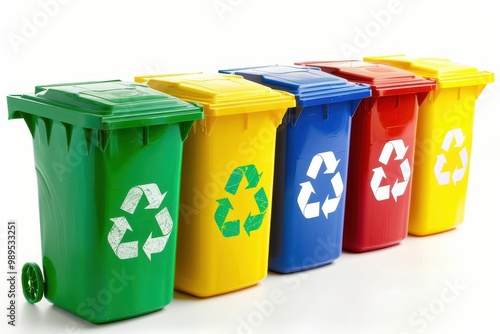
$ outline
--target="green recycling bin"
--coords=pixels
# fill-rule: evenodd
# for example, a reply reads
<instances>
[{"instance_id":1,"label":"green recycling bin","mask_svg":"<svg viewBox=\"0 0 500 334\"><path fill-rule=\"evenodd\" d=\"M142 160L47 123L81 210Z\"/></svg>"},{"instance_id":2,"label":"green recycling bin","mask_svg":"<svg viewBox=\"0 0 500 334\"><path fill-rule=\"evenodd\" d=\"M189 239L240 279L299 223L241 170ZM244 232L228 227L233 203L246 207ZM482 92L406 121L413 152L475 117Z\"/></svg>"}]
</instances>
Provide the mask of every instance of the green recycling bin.
<instances>
[{"instance_id":1,"label":"green recycling bin","mask_svg":"<svg viewBox=\"0 0 500 334\"><path fill-rule=\"evenodd\" d=\"M44 296L55 305L93 323L102 323L133 317L161 309L172 301L173 293L179 198L181 161L184 141L194 121L203 117L202 105L185 102L140 84L117 81L107 81L38 86L33 94L7 96L9 119L23 118L32 134L38 188L43 274L36 263L24 264L21 279L25 298L31 303L37 303Z\"/></svg>"}]
</instances>

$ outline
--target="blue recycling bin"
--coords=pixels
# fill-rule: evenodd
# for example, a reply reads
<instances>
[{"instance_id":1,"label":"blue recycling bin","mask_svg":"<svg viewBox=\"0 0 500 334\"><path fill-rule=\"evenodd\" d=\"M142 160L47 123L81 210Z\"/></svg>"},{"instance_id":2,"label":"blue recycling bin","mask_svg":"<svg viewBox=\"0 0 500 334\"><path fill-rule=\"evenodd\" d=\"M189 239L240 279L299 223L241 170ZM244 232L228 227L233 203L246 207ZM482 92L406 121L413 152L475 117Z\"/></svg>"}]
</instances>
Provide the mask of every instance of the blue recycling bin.
<instances>
[{"instance_id":1,"label":"blue recycling bin","mask_svg":"<svg viewBox=\"0 0 500 334\"><path fill-rule=\"evenodd\" d=\"M247 79L275 89L286 91L296 96L296 107L288 109L277 131L274 183L273 187L269 269L279 273L288 273L305 270L331 263L341 255L345 202L345 195L350 141L351 119L362 98L371 97L371 91L368 85L354 83L311 67L274 65L268 66L222 70L218 72L241 75Z\"/></svg>"}]
</instances>

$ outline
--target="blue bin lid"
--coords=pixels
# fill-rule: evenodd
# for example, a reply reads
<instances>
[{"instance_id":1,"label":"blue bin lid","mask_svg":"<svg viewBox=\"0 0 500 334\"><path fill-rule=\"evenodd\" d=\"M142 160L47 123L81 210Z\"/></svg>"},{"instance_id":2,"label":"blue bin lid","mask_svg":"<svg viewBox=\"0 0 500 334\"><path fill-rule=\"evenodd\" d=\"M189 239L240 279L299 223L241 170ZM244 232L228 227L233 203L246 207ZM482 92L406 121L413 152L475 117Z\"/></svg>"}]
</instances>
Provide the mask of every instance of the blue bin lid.
<instances>
[{"instance_id":1,"label":"blue bin lid","mask_svg":"<svg viewBox=\"0 0 500 334\"><path fill-rule=\"evenodd\" d=\"M303 107L340 102L365 98L371 96L371 90L369 85L353 83L343 78L323 72L319 68L303 66L272 65L268 66L264 66L219 70L220 73L233 74L240 75L247 79L275 89L286 91L295 95L297 107Z\"/></svg>"}]
</instances>

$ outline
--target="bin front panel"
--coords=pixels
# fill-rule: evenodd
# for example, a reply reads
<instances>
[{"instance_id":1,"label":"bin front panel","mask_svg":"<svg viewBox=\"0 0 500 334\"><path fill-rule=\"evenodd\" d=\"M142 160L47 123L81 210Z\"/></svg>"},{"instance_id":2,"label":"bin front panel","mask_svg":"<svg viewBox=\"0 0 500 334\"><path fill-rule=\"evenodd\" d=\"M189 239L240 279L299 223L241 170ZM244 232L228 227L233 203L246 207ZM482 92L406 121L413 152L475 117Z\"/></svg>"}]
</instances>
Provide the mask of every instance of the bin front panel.
<instances>
[{"instance_id":1,"label":"bin front panel","mask_svg":"<svg viewBox=\"0 0 500 334\"><path fill-rule=\"evenodd\" d=\"M54 122L51 127L49 142L44 121L39 118L34 139L34 150L38 183L43 265L46 283L45 297L56 305L89 321L98 323L119 320L161 309L172 301L178 213L182 143L179 125L162 125L149 127L146 139L143 128L123 129L103 132L97 131L86 132L80 127L70 129L59 122ZM164 156L166 150L170 153L167 159L158 157ZM103 141L107 142L106 148L102 151Z\"/></svg>"},{"instance_id":2,"label":"bin front panel","mask_svg":"<svg viewBox=\"0 0 500 334\"><path fill-rule=\"evenodd\" d=\"M276 121L273 117L282 117L282 112L278 116L268 111L263 111L249 114L233 115L218 117L210 135L205 134L201 122L196 122L193 130L185 143L183 166L183 176L181 192L178 253L175 284L176 289L202 297L224 293L256 284L267 275L271 209L272 183L274 172L274 160L276 133Z\"/></svg>"},{"instance_id":3,"label":"bin front panel","mask_svg":"<svg viewBox=\"0 0 500 334\"><path fill-rule=\"evenodd\" d=\"M379 97L375 102L368 100L363 100L353 118L351 137L351 144L347 187L346 214L344 226L343 247L348 250L359 252L390 246L398 243L406 237L409 210L411 186L411 176L415 146L415 134L418 105L416 93L383 97Z\"/></svg>"},{"instance_id":4,"label":"bin front panel","mask_svg":"<svg viewBox=\"0 0 500 334\"><path fill-rule=\"evenodd\" d=\"M278 128L278 140L277 145L272 217L269 268L274 271L284 273L307 269L330 263L341 255L347 176L351 115L359 102L355 100L328 105L322 105L304 108L297 123L285 122Z\"/></svg>"},{"instance_id":5,"label":"bin front panel","mask_svg":"<svg viewBox=\"0 0 500 334\"><path fill-rule=\"evenodd\" d=\"M477 96L477 86L442 89L436 92L422 104L418 121L417 140L417 147L415 155L414 187L412 194L409 227L409 233L417 235L428 235L452 229L462 223L464 218L472 145L475 104Z\"/></svg>"}]
</instances>

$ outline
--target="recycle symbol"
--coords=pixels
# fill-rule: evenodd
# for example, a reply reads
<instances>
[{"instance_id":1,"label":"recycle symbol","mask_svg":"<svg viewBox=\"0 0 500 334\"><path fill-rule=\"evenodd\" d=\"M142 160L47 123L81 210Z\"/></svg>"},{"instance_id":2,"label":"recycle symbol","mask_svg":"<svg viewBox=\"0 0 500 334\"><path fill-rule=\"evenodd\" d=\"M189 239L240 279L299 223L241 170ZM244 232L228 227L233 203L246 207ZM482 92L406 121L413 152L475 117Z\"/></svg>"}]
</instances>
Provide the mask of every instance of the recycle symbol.
<instances>
[{"instance_id":1,"label":"recycle symbol","mask_svg":"<svg viewBox=\"0 0 500 334\"><path fill-rule=\"evenodd\" d=\"M125 216L109 219L114 223L108 234L108 241L110 245L117 257L123 260L138 257L138 251L139 241L121 242L127 231L133 231ZM160 190L157 185L152 183L133 187L130 189L123 202L120 209L130 214L134 213L143 195L145 195L149 203L144 209L158 209L162 203L167 193L161 194ZM152 231L149 235L142 248L147 257L151 260L151 254L158 253L163 251L167 243L173 227L173 221L167 207L163 207L155 216L156 220L162 233L160 237L152 237Z\"/></svg>"},{"instance_id":2,"label":"recycle symbol","mask_svg":"<svg viewBox=\"0 0 500 334\"><path fill-rule=\"evenodd\" d=\"M312 159L306 174L310 178L314 180L316 179L323 164L325 165L326 169L323 174L332 174L331 185L335 193L335 197L331 198L327 195L325 200L321 206L321 210L327 220L329 214L335 212L338 206L344 189L344 185L339 171L335 172L340 161L336 159L335 154L331 151L320 153L315 155ZM310 181L305 181L307 182L300 183L301 189L297 198L297 202L302 213L305 218L308 219L319 217L320 213L320 202L308 203L312 193L316 193L314 188Z\"/></svg>"},{"instance_id":3,"label":"recycle symbol","mask_svg":"<svg viewBox=\"0 0 500 334\"><path fill-rule=\"evenodd\" d=\"M444 167L447 162L445 154L439 154L434 168L434 172L439 185L444 185L450 183L450 175L453 182L455 186L456 183L464 178L468 163L468 155L467 148L463 147L459 153L461 161L462 167L456 167L451 175L450 171L443 172ZM455 143L454 147L457 148L464 146L465 138L461 128L458 128L449 130L446 134L441 147L447 153L451 147L453 139L455 139Z\"/></svg>"},{"instance_id":4,"label":"recycle symbol","mask_svg":"<svg viewBox=\"0 0 500 334\"><path fill-rule=\"evenodd\" d=\"M259 174L255 165L251 165L241 166L234 169L229 178L224 189L231 195L235 196L244 176L248 184L245 189L253 189L257 187L263 173ZM215 212L214 217L218 227L224 237L228 238L240 235L240 219L226 221L229 212L234 209L229 198L226 197L216 200L219 204ZM243 227L249 237L251 232L257 230L261 227L268 205L268 199L263 186L254 193L254 198L260 213L254 214L249 212L244 222Z\"/></svg>"},{"instance_id":5,"label":"recycle symbol","mask_svg":"<svg viewBox=\"0 0 500 334\"><path fill-rule=\"evenodd\" d=\"M380 155L379 160L383 165L387 165L394 150L396 154L394 160L396 161L403 160L400 166L400 168L403 178L401 182L397 178L392 188L388 185L381 186L382 180L387 177L382 166L373 169L374 173L371 180L370 185L374 195L378 202L389 199L391 194L396 202L398 197L404 194L408 185L411 173L411 170L408 158L404 159L408 148L402 139L398 139L396 140L388 141L384 146Z\"/></svg>"}]
</instances>

